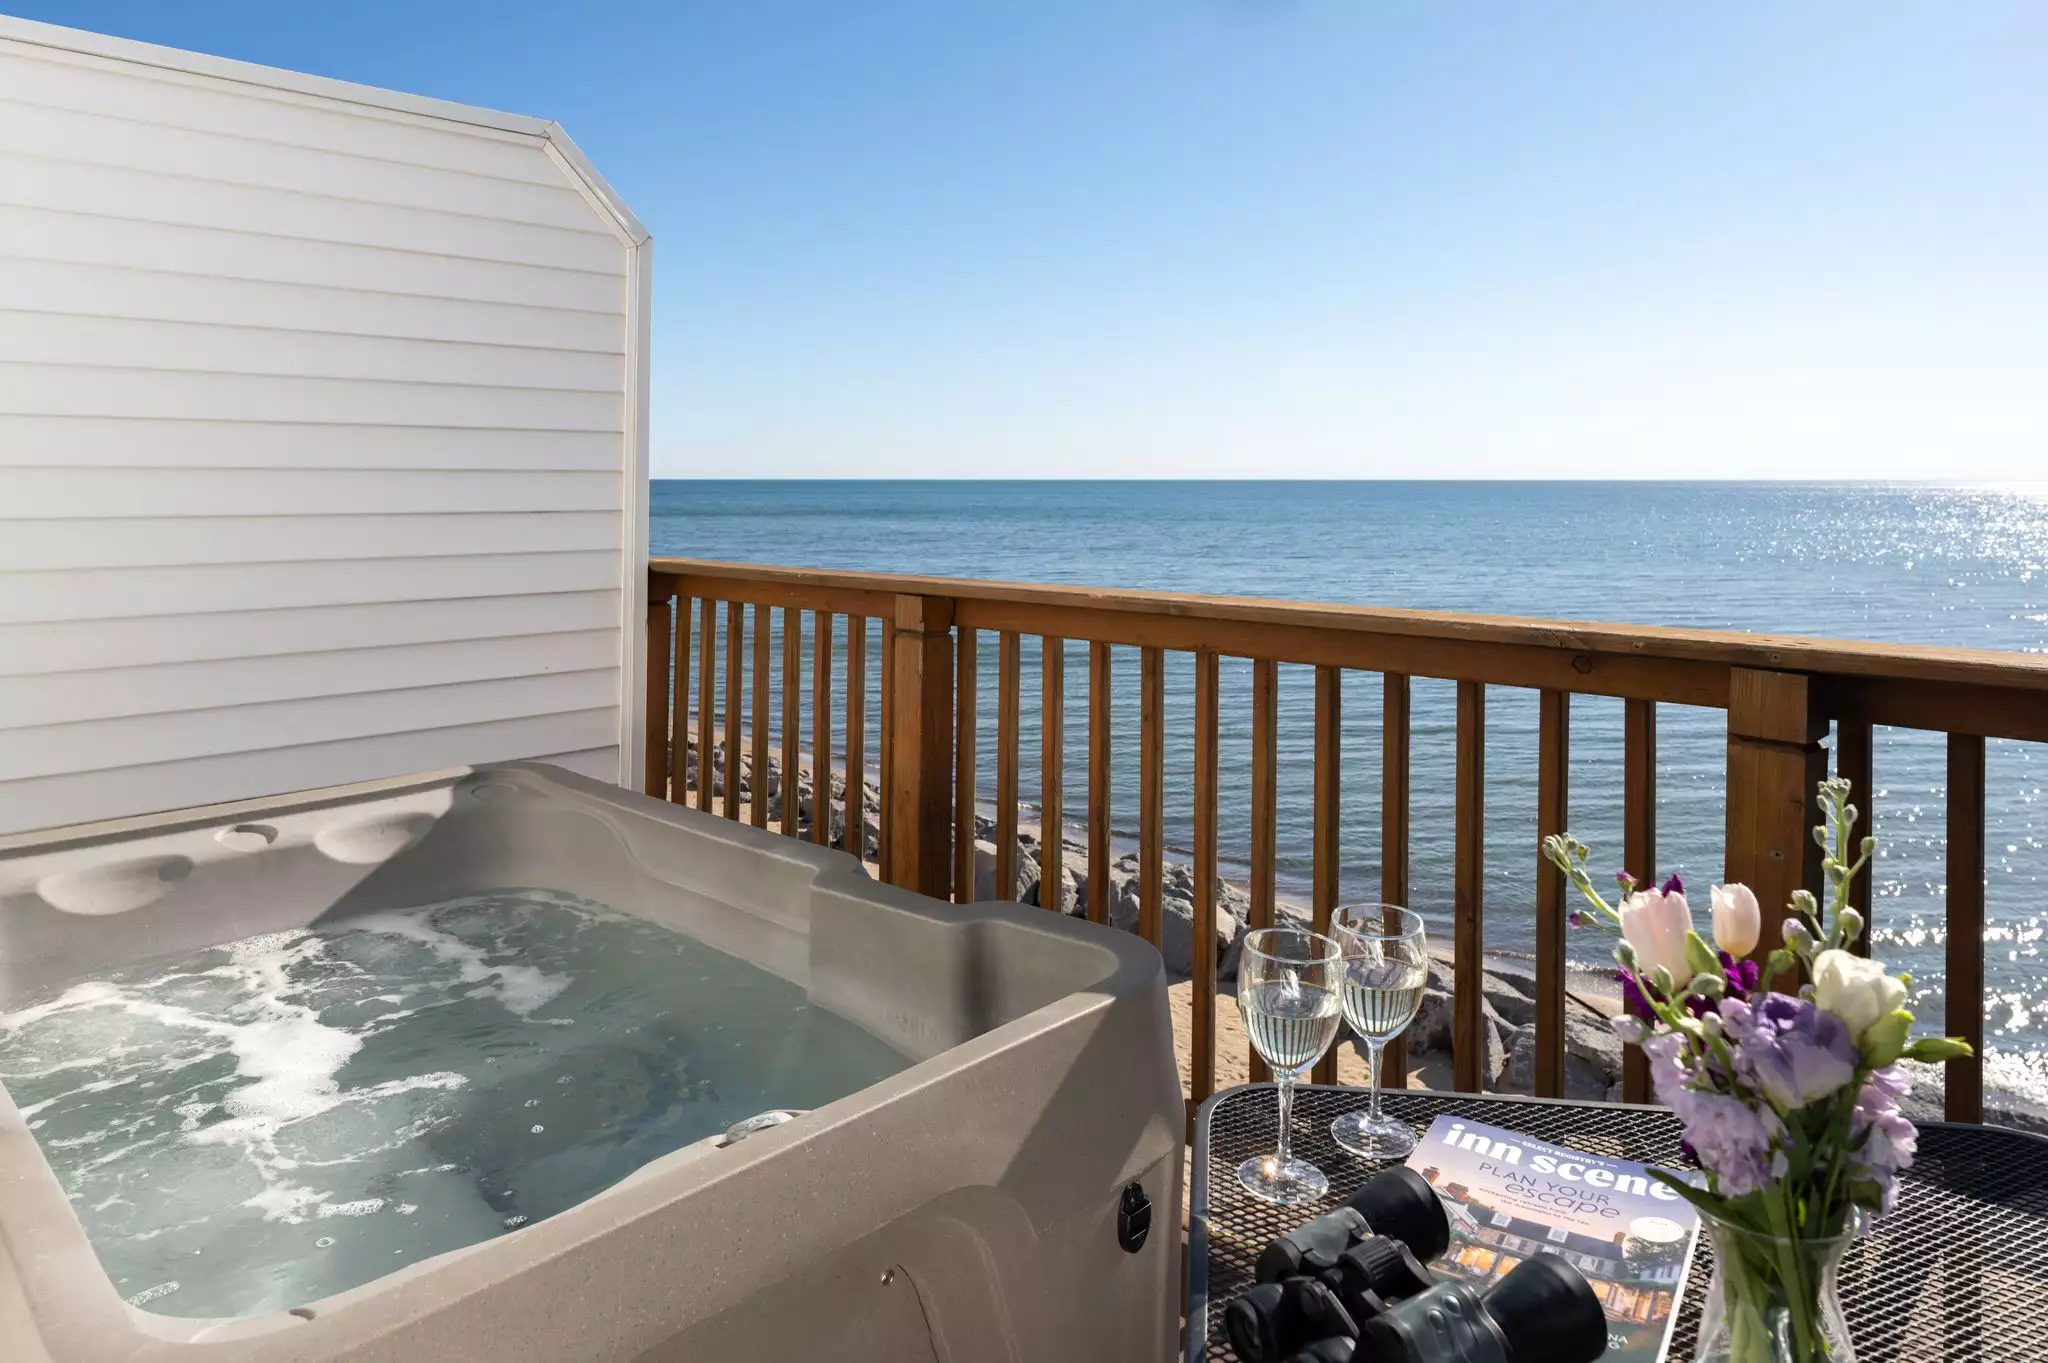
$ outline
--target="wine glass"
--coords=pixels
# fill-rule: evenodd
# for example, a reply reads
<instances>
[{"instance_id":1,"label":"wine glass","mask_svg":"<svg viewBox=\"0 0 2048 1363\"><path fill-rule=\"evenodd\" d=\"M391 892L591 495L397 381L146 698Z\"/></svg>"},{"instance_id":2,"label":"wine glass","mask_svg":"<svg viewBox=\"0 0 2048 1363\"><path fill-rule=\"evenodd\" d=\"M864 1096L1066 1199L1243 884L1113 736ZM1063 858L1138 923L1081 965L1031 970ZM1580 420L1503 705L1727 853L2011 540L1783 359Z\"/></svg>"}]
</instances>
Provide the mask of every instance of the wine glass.
<instances>
[{"instance_id":1,"label":"wine glass","mask_svg":"<svg viewBox=\"0 0 2048 1363\"><path fill-rule=\"evenodd\" d=\"M1406 1156L1418 1141L1413 1127L1380 1112L1381 1062L1383 1047L1406 1029L1418 1011L1427 980L1428 962L1424 923L1418 914L1396 905L1364 904L1341 907L1332 912L1331 929L1343 952L1340 988L1344 1017L1369 1050L1370 1103L1367 1111L1346 1113L1332 1122L1331 1135L1341 1148L1369 1159L1394 1159Z\"/></svg>"},{"instance_id":2,"label":"wine glass","mask_svg":"<svg viewBox=\"0 0 2048 1363\"><path fill-rule=\"evenodd\" d=\"M1237 1002L1252 1045L1273 1071L1278 1091L1279 1117L1277 1148L1272 1154L1254 1156L1238 1166L1239 1183L1256 1198L1284 1206L1316 1201L1329 1191L1326 1176L1312 1164L1292 1157L1288 1136L1295 1079L1317 1061L1334 1040L1342 1016L1338 990L1343 950L1334 939L1298 927L1258 928L1246 936L1238 976Z\"/></svg>"}]
</instances>

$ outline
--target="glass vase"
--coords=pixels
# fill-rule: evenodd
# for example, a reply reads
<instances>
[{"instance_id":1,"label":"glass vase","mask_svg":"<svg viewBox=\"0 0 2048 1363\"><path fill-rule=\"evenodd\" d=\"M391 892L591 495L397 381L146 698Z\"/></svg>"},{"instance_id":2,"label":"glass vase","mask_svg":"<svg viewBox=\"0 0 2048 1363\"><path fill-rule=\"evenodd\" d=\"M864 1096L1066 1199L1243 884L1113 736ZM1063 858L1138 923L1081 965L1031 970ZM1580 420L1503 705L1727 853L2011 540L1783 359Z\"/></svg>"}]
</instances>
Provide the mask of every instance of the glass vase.
<instances>
[{"instance_id":1,"label":"glass vase","mask_svg":"<svg viewBox=\"0 0 2048 1363\"><path fill-rule=\"evenodd\" d=\"M1713 1270L1693 1358L1695 1363L1854 1363L1855 1355L1839 1299L1838 1276L1842 1260L1861 1229L1862 1213L1856 1210L1843 1234L1824 1238L1790 1239L1759 1232L1704 1213L1700 1216L1713 1245Z\"/></svg>"}]
</instances>

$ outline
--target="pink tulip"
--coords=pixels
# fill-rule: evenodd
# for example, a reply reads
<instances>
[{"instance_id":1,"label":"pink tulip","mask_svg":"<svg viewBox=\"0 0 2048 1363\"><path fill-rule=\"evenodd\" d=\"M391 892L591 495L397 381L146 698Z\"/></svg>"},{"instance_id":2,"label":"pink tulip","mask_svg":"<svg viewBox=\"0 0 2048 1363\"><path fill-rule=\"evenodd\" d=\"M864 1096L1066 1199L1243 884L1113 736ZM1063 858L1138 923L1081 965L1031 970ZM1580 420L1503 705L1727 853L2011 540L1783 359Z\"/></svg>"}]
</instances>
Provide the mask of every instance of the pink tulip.
<instances>
[{"instance_id":1,"label":"pink tulip","mask_svg":"<svg viewBox=\"0 0 2048 1363\"><path fill-rule=\"evenodd\" d=\"M1665 892L1652 888L1629 894L1619 909L1621 935L1635 951L1638 975L1652 979L1658 966L1668 971L1675 986L1684 987L1694 972L1687 962L1686 943L1692 928L1690 909L1682 892Z\"/></svg>"},{"instance_id":2,"label":"pink tulip","mask_svg":"<svg viewBox=\"0 0 2048 1363\"><path fill-rule=\"evenodd\" d=\"M1711 897L1714 941L1719 949L1736 958L1746 957L1755 947L1761 934L1761 921L1759 904L1753 892L1743 884L1736 883L1725 886L1717 885L1711 888Z\"/></svg>"}]
</instances>

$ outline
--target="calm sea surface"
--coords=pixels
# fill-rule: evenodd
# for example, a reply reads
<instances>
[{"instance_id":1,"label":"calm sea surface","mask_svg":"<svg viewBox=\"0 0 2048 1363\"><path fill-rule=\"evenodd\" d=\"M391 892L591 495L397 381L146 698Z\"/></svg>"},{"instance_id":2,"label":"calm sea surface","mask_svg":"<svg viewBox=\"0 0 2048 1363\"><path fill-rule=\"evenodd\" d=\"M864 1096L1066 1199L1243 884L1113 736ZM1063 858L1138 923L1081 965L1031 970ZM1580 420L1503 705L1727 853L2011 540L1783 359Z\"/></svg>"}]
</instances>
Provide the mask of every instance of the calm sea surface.
<instances>
[{"instance_id":1,"label":"calm sea surface","mask_svg":"<svg viewBox=\"0 0 2048 1363\"><path fill-rule=\"evenodd\" d=\"M1720 484L659 482L652 485L654 553L793 565L1158 589L2019 650L2048 649L2048 489ZM1987 984L1993 1084L2048 1100L2048 975L2040 961L2048 759L2038 745L1995 741L1989 747ZM1880 729L1876 755L1876 951L1914 976L1920 1017L1938 1027L1943 994L1944 746L1939 734ZM1535 692L1493 687L1488 695L1486 936L1489 950L1528 951L1535 872ZM1701 907L1722 863L1725 723L1721 712L1665 705L1659 712L1659 873L1683 873ZM1447 930L1452 881L1453 684L1418 679L1413 693L1411 902ZM1349 898L1378 897L1379 678L1352 673L1344 691L1343 888ZM1621 701L1579 696L1573 707L1571 825L1604 867L1620 865ZM1279 850L1283 892L1304 893L1310 862L1313 678L1310 668L1284 667L1280 691ZM1247 849L1251 665L1222 662L1222 854L1241 860ZM1188 844L1192 659L1167 655L1168 841ZM1113 690L1114 824L1128 831L1137 823L1137 656L1118 649ZM1087 649L1067 649L1065 801L1070 820L1086 808ZM1026 640L1022 794L1036 801L1039 657ZM995 648L982 648L980 773L992 783ZM1604 942L1575 937L1574 956L1604 960Z\"/></svg>"}]
</instances>

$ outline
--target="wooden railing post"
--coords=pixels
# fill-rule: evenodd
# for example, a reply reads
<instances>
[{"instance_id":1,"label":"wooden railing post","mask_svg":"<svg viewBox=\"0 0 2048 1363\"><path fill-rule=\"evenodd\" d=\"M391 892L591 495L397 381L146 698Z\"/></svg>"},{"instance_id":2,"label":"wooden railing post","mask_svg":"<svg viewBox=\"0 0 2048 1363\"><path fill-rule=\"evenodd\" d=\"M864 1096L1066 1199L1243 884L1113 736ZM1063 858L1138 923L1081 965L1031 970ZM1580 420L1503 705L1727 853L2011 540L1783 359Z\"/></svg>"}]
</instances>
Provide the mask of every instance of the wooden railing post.
<instances>
[{"instance_id":1,"label":"wooden railing post","mask_svg":"<svg viewBox=\"0 0 2048 1363\"><path fill-rule=\"evenodd\" d=\"M1804 674L1737 668L1729 676L1725 880L1747 884L1756 895L1764 916L1763 930L1752 956L1760 962L1782 942L1782 924L1794 889L1820 890L1820 850L1810 834L1816 785L1826 775L1826 755L1820 741L1827 728L1811 680Z\"/></svg>"},{"instance_id":2,"label":"wooden railing post","mask_svg":"<svg viewBox=\"0 0 2048 1363\"><path fill-rule=\"evenodd\" d=\"M890 670L891 713L885 718L890 736L890 850L888 877L891 883L941 899L948 897L951 860L953 757L953 603L949 598L903 595L896 597L892 646L885 663Z\"/></svg>"}]
</instances>

